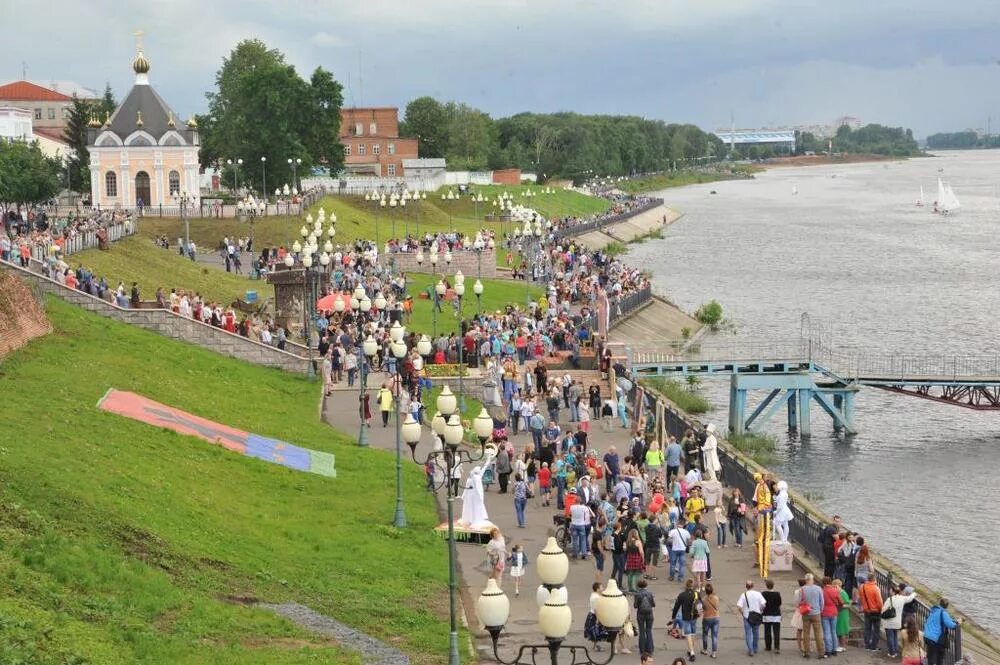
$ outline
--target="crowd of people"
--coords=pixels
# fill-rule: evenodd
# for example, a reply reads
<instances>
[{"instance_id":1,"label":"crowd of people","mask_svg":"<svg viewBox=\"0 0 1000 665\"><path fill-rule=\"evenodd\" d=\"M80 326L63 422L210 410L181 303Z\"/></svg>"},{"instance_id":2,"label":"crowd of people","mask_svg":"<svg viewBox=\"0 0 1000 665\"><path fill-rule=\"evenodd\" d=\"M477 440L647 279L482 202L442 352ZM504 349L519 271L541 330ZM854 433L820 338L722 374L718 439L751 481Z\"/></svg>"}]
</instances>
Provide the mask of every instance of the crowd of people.
<instances>
[{"instance_id":1,"label":"crowd of people","mask_svg":"<svg viewBox=\"0 0 1000 665\"><path fill-rule=\"evenodd\" d=\"M99 247L105 250L108 246L107 227L112 224L132 222L131 214L123 211L107 210L88 210L86 214L72 212L64 217L51 218L44 209L27 208L19 211L12 209L0 215L0 259L29 268L31 257L63 255L63 249L68 241L89 232L94 232Z\"/></svg>"}]
</instances>

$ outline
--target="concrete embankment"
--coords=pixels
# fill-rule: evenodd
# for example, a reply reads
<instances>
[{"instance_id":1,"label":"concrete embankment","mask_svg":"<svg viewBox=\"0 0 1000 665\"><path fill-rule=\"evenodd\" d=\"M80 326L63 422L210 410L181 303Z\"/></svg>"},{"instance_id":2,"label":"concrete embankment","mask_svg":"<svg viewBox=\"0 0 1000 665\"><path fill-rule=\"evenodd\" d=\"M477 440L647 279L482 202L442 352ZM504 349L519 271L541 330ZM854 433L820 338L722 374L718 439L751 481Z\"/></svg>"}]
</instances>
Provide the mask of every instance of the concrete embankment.
<instances>
[{"instance_id":1,"label":"concrete embankment","mask_svg":"<svg viewBox=\"0 0 1000 665\"><path fill-rule=\"evenodd\" d=\"M627 243L669 225L681 217L681 213L662 205L634 216L627 220L606 226L599 230L577 236L579 241L592 250L600 249L612 242Z\"/></svg>"},{"instance_id":2,"label":"concrete embankment","mask_svg":"<svg viewBox=\"0 0 1000 665\"><path fill-rule=\"evenodd\" d=\"M629 317L617 323L609 334L610 341L644 346L665 345L685 338L684 331L688 330L688 336L692 337L703 327L698 321L674 305L660 297L654 296L650 303Z\"/></svg>"}]
</instances>

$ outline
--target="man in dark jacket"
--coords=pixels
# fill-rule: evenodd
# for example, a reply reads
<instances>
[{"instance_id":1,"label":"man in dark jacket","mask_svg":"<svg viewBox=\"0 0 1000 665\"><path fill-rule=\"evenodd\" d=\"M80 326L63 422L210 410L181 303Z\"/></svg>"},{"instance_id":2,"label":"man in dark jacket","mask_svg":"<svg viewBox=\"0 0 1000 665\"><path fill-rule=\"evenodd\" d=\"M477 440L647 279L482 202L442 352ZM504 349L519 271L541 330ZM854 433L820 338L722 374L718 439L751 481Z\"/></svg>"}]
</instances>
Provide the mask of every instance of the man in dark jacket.
<instances>
[{"instance_id":1,"label":"man in dark jacket","mask_svg":"<svg viewBox=\"0 0 1000 665\"><path fill-rule=\"evenodd\" d=\"M818 539L822 547L824 558L824 576L833 577L835 572L836 562L835 551L834 547L836 539L841 527L841 519L839 515L834 515L832 524L827 524L823 529Z\"/></svg>"}]
</instances>

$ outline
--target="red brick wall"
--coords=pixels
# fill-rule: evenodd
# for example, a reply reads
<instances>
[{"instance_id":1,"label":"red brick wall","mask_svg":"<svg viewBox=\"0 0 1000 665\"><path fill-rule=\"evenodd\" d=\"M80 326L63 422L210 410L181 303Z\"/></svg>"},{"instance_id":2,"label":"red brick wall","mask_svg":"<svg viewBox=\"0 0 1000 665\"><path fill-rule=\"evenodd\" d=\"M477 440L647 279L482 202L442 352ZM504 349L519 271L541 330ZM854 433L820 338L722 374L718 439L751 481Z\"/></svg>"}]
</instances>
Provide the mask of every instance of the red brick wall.
<instances>
[{"instance_id":1,"label":"red brick wall","mask_svg":"<svg viewBox=\"0 0 1000 665\"><path fill-rule=\"evenodd\" d=\"M341 122L340 135L342 139L357 136L369 137L373 136L384 137L398 137L398 109L394 107L384 107L382 108L349 108L341 110ZM355 132L358 122L362 125L362 131L360 135ZM373 121L376 125L376 131L374 134L370 131Z\"/></svg>"},{"instance_id":2,"label":"red brick wall","mask_svg":"<svg viewBox=\"0 0 1000 665\"><path fill-rule=\"evenodd\" d=\"M28 286L13 275L6 272L0 272L0 358L28 343L32 339L51 332L51 326L39 304Z\"/></svg>"},{"instance_id":3,"label":"red brick wall","mask_svg":"<svg viewBox=\"0 0 1000 665\"><path fill-rule=\"evenodd\" d=\"M493 184L512 185L516 185L520 184L521 173L520 169L505 169L493 171Z\"/></svg>"}]
</instances>

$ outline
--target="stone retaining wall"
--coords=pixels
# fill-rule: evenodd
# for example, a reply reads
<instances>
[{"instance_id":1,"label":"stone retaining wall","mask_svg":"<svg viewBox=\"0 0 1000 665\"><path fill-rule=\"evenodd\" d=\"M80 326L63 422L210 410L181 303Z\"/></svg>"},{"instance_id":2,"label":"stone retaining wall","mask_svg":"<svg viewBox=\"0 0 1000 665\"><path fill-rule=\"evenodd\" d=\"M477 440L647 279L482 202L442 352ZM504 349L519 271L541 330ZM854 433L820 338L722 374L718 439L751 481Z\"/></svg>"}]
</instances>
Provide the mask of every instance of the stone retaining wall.
<instances>
[{"instance_id":1,"label":"stone retaining wall","mask_svg":"<svg viewBox=\"0 0 1000 665\"><path fill-rule=\"evenodd\" d=\"M8 263L3 263L1 269L8 270L36 288L39 292L53 295L97 314L149 330L170 338L198 345L215 352L252 363L299 373L307 372L307 359L194 320L163 309L124 309L78 290L70 288L53 280Z\"/></svg>"},{"instance_id":2,"label":"stone retaining wall","mask_svg":"<svg viewBox=\"0 0 1000 665\"><path fill-rule=\"evenodd\" d=\"M482 278L496 278L497 272L495 250L484 250L481 254L481 261L475 251L466 250L452 251L452 261L450 265L444 263L444 253L439 253L437 266L432 269L428 252L424 251L424 259L422 265L418 265L415 252L404 252L389 254L380 254L380 261L387 263L395 259L398 269L405 272L424 273L430 273L434 272L445 275L453 275L459 270L472 281L466 283L470 294L472 284L479 273Z\"/></svg>"}]
</instances>

